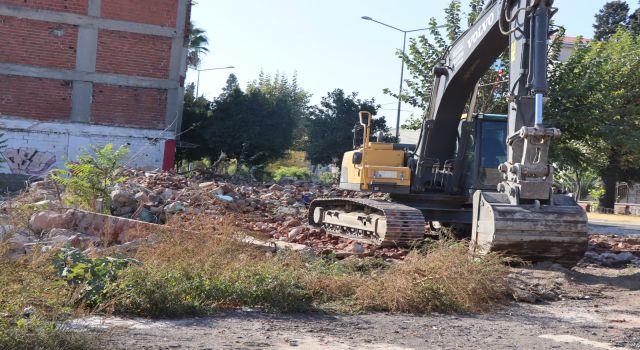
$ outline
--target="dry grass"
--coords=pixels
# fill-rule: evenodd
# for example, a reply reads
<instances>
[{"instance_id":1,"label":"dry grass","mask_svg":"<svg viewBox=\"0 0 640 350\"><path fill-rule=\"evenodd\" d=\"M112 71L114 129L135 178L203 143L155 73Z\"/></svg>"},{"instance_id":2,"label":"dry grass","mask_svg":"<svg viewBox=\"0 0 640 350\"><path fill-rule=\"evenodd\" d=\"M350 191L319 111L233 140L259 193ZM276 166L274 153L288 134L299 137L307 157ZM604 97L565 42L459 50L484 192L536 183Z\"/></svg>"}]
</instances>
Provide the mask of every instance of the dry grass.
<instances>
[{"instance_id":1,"label":"dry grass","mask_svg":"<svg viewBox=\"0 0 640 350\"><path fill-rule=\"evenodd\" d=\"M356 298L359 307L365 310L371 310L418 313L435 311L446 312L482 312L494 309L508 298L508 285L507 281L508 269L497 256L489 256L477 261L469 258L466 244L445 241L438 243L424 254L413 252L402 263L396 264L383 274L375 277L357 289Z\"/></svg>"},{"instance_id":2,"label":"dry grass","mask_svg":"<svg viewBox=\"0 0 640 350\"><path fill-rule=\"evenodd\" d=\"M466 244L443 240L422 251L412 252L403 262L387 263L377 258L336 260L318 257L311 258L289 251L274 253L237 240L244 234L229 223L222 223L200 216L196 225L183 219L176 234L158 234L160 241L141 246L134 257L143 265L132 265L120 272L115 282L108 282L94 309L88 311L152 317L170 317L211 314L217 310L240 307L257 307L276 312L295 312L319 310L335 312L356 312L379 311L422 313L429 312L481 312L493 310L508 299L507 270L498 257L490 256L480 260L469 259ZM86 305L77 302L75 290L56 277L48 254L32 255L30 262L1 262L0 288L0 311L18 315L25 306L32 306L52 319L68 317L76 312L83 312Z\"/></svg>"},{"instance_id":3,"label":"dry grass","mask_svg":"<svg viewBox=\"0 0 640 350\"><path fill-rule=\"evenodd\" d=\"M50 254L34 254L30 260L17 261L9 261L0 257L0 325L0 350L9 349L42 349L61 350L65 349L78 350L103 348L97 336L69 331L60 328L56 323L78 314L83 310L78 310L73 306L69 302L72 291L64 282L54 277L54 271L50 264ZM0 251L5 250L5 245L0 243ZM25 310L30 310L29 317L25 316Z\"/></svg>"},{"instance_id":4,"label":"dry grass","mask_svg":"<svg viewBox=\"0 0 640 350\"><path fill-rule=\"evenodd\" d=\"M495 255L479 260L470 259L466 244L443 241L422 252L412 252L404 262L388 264L378 259L349 259L342 261L330 261L320 258L304 258L293 252L282 252L275 255L230 238L241 233L230 226L218 226L215 233L186 231L167 238L160 243L140 249L135 258L144 262L144 266L129 268L108 304L109 310L147 316L204 315L218 309L242 306L259 307L278 312L317 310L346 312L381 311L421 313L434 311L443 312L481 312L493 310L508 299L507 268Z\"/></svg>"}]
</instances>

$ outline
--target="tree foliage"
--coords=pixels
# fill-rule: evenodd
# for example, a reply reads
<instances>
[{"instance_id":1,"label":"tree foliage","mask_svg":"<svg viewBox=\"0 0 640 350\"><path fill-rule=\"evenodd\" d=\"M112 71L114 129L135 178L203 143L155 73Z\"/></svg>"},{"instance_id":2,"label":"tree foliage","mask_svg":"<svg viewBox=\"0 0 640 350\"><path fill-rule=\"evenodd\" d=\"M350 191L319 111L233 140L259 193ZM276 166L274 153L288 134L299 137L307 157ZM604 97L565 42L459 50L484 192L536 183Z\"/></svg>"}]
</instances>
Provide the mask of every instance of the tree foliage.
<instances>
[{"instance_id":1,"label":"tree foliage","mask_svg":"<svg viewBox=\"0 0 640 350\"><path fill-rule=\"evenodd\" d=\"M444 10L445 14L444 34L440 31L439 24L435 18L430 19L428 25L429 36L423 35L410 39L408 51L404 56L400 50L397 55L404 60L409 72L409 77L405 81L407 87L400 96L385 88L385 93L426 111L429 107L429 103L433 80L433 69L445 54L450 44L463 33L463 12L460 0L452 0ZM480 81L480 87L476 111L483 112L506 113L506 105L505 101L508 94L508 86L503 82L508 75L507 56L502 55ZM470 26L474 24L485 5L485 0L472 0L469 5L469 9L466 15L465 26Z\"/></svg>"},{"instance_id":2,"label":"tree foliage","mask_svg":"<svg viewBox=\"0 0 640 350\"><path fill-rule=\"evenodd\" d=\"M181 140L187 146L177 148L176 159L181 160L195 161L211 156L211 151L205 146L207 143L206 136L197 129L204 124L207 123L212 113L211 106L211 102L202 96L195 97L195 84L191 83L186 87L184 97L182 123ZM229 78L236 78L232 74Z\"/></svg>"},{"instance_id":3,"label":"tree foliage","mask_svg":"<svg viewBox=\"0 0 640 350\"><path fill-rule=\"evenodd\" d=\"M629 28L632 33L636 35L640 35L640 8L637 8L635 12L630 15L629 20ZM640 5L640 0L639 3Z\"/></svg>"},{"instance_id":4,"label":"tree foliage","mask_svg":"<svg viewBox=\"0 0 640 350\"><path fill-rule=\"evenodd\" d=\"M295 78L290 82L284 74L271 77L262 73L259 79L249 84L246 92L242 91L237 82L237 78L231 74L220 96L210 103L201 97L197 98L193 97L193 88L186 89L183 130L183 141L198 145L198 148L181 150L180 159L195 160L205 157L216 160L222 151L230 158L238 159L241 164L258 165L283 156L286 151L292 147L294 140L294 133L307 107L309 95L299 87Z\"/></svg>"},{"instance_id":5,"label":"tree foliage","mask_svg":"<svg viewBox=\"0 0 640 350\"><path fill-rule=\"evenodd\" d=\"M187 62L188 66L197 69L200 65L202 55L209 52L208 45L209 43L208 38L206 35L206 31L200 28L195 27L194 23L189 21L188 28L188 47Z\"/></svg>"},{"instance_id":6,"label":"tree foliage","mask_svg":"<svg viewBox=\"0 0 640 350\"><path fill-rule=\"evenodd\" d=\"M109 213L111 202L110 193L115 185L127 179L119 175L118 168L130 149L125 145L115 148L113 144L108 144L103 147L95 146L90 146L91 152L84 152L78 155L76 161L66 161L65 164L66 169L56 169L52 170L52 179L66 188L66 192L69 196L67 199L70 204L86 209L95 210L98 206L96 201L101 200L103 211Z\"/></svg>"},{"instance_id":7,"label":"tree foliage","mask_svg":"<svg viewBox=\"0 0 640 350\"><path fill-rule=\"evenodd\" d=\"M562 137L554 146L554 157L561 163L583 171L592 170L603 178L605 194L601 199L601 207L612 208L615 201L616 182L622 181L640 180L640 148L637 143L640 138L640 54L638 50L639 38L620 28L617 33L607 41L592 42L587 45L581 43L575 53L564 63L557 65L551 79L551 89L547 121L564 131Z\"/></svg>"},{"instance_id":8,"label":"tree foliage","mask_svg":"<svg viewBox=\"0 0 640 350\"><path fill-rule=\"evenodd\" d=\"M308 159L314 164L330 164L341 161L345 151L353 150L354 128L359 127L359 121L358 112L363 111L369 111L375 116L380 106L375 104L375 100L359 99L357 93L352 93L348 95L341 89L336 89L323 97L320 106L312 108L308 122L308 143L306 149ZM387 134L389 129L386 125L386 121L384 117L374 119L372 126L373 133L380 131Z\"/></svg>"},{"instance_id":9,"label":"tree foliage","mask_svg":"<svg viewBox=\"0 0 640 350\"><path fill-rule=\"evenodd\" d=\"M598 14L595 15L595 22L593 26L594 30L594 39L600 41L608 40L612 36L615 34L619 27L627 27L629 23L628 21L629 7L625 1L615 0L616 1L611 1L605 4Z\"/></svg>"}]
</instances>

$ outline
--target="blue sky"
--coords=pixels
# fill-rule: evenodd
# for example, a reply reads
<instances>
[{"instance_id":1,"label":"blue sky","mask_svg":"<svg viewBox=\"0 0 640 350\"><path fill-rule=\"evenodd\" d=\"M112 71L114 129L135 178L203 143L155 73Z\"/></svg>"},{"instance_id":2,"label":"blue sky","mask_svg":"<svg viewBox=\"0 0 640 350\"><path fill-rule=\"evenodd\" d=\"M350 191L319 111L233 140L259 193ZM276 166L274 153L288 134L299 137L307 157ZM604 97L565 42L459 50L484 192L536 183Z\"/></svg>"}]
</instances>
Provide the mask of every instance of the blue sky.
<instances>
[{"instance_id":1,"label":"blue sky","mask_svg":"<svg viewBox=\"0 0 640 350\"><path fill-rule=\"evenodd\" d=\"M381 115L386 116L389 124L395 124L397 101L381 92L386 87L396 92L399 87L401 62L394 52L402 46L402 34L373 22L362 20L365 15L405 30L424 28L431 17L436 17L442 25L443 11L450 0L323 0L197 0L198 4L193 8L192 19L197 26L206 30L210 41L210 53L204 57L201 69L235 65L235 69L201 72L199 92L209 98L218 96L230 72L236 74L242 86L257 78L261 70L270 74L280 72L290 76L297 72L299 85L313 95L312 102L316 103L331 90L341 88L347 92L358 91L361 98L374 98L382 107ZM592 37L594 16L607 0L556 0L554 5L560 9L555 22L566 26L568 35ZM420 112L404 104L401 120ZM191 70L186 80L195 82L196 74ZM630 8L638 8L637 0L629 0ZM468 8L468 0L462 0L464 11Z\"/></svg>"}]
</instances>

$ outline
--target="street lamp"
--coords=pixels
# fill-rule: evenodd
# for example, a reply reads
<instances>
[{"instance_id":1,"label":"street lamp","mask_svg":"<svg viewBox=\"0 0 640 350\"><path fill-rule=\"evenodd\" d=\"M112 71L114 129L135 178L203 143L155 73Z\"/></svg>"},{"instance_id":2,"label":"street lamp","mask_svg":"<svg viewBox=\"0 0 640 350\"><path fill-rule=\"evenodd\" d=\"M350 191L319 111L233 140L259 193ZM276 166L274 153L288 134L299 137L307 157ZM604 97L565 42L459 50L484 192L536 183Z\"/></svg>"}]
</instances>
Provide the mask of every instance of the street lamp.
<instances>
[{"instance_id":1,"label":"street lamp","mask_svg":"<svg viewBox=\"0 0 640 350\"><path fill-rule=\"evenodd\" d=\"M404 36L403 41L403 48L402 52L404 57L406 47L406 43L407 33L409 33L427 30L430 28L422 28L411 30L403 30L393 26L378 21L368 16L362 16L361 18L368 21L372 21L395 30L402 32ZM400 80L400 86L398 96L398 104L396 126L396 138L399 138L400 123L401 107L401 97L403 85L404 63L404 59L402 59L401 71ZM439 26L435 28L440 28L445 26Z\"/></svg>"},{"instance_id":2,"label":"street lamp","mask_svg":"<svg viewBox=\"0 0 640 350\"><path fill-rule=\"evenodd\" d=\"M200 72L205 71L219 70L226 69L232 69L236 67L232 66L226 66L228 67L224 67L212 68L204 69L190 68L197 71L197 76L196 93L196 97L199 97L199 90L200 76Z\"/></svg>"}]
</instances>

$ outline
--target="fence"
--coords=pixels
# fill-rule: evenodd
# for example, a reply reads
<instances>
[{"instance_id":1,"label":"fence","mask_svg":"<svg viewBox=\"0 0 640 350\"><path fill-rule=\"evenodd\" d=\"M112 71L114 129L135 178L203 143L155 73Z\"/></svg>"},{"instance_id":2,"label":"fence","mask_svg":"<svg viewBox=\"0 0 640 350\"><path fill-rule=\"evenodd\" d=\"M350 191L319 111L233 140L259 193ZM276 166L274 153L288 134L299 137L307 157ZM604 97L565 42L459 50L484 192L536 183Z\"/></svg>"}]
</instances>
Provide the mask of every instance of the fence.
<instances>
[{"instance_id":1,"label":"fence","mask_svg":"<svg viewBox=\"0 0 640 350\"><path fill-rule=\"evenodd\" d=\"M635 216L640 216L640 204L630 203L617 203L614 205L614 209L606 208L599 208L596 202L579 201L578 204L588 212L594 212L606 214L628 215Z\"/></svg>"}]
</instances>

